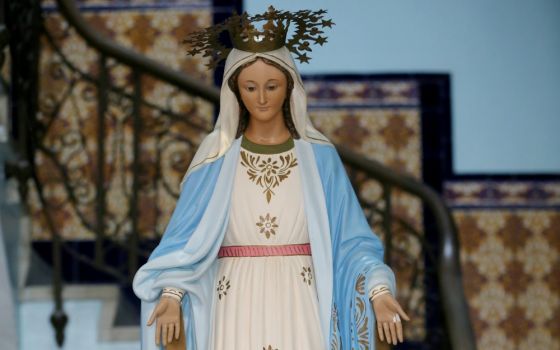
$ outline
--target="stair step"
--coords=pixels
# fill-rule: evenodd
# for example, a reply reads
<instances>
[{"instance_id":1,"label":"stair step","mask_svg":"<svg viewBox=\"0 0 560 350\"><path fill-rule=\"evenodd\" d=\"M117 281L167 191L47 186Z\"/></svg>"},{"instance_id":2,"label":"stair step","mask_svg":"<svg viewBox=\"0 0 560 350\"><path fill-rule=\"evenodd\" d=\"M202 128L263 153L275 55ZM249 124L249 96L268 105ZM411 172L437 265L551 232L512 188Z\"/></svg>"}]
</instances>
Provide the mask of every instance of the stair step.
<instances>
[{"instance_id":1,"label":"stair step","mask_svg":"<svg viewBox=\"0 0 560 350\"><path fill-rule=\"evenodd\" d=\"M140 331L138 317L136 309L127 298L121 297L118 285L96 285L66 285L63 290L64 310L70 318L65 330L66 338L64 349L80 348L80 350L101 349L139 349ZM33 349L45 349L44 345L51 346L55 346L54 331L49 321L50 316L54 308L51 286L28 286L20 294L20 330L22 334L22 350ZM26 336L26 334L33 334L33 336ZM118 310L121 315L117 317Z\"/></svg>"}]
</instances>

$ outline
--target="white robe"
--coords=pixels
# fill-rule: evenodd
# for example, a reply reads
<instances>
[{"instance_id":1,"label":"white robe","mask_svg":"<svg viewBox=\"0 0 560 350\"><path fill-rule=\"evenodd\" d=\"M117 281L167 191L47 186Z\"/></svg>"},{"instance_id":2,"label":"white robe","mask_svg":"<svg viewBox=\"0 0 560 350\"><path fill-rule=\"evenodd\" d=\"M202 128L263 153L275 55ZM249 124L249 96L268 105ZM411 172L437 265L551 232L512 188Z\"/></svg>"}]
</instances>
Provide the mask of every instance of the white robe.
<instances>
[{"instance_id":1,"label":"white robe","mask_svg":"<svg viewBox=\"0 0 560 350\"><path fill-rule=\"evenodd\" d=\"M308 255L249 257L228 257L219 259L213 300L215 313L210 343L213 350L278 349L325 349L319 321L318 303L312 257ZM247 140L242 144L241 153L237 166L232 193L229 220L222 246L228 246L305 244L309 241L298 162L291 139L281 145L255 147Z\"/></svg>"}]
</instances>

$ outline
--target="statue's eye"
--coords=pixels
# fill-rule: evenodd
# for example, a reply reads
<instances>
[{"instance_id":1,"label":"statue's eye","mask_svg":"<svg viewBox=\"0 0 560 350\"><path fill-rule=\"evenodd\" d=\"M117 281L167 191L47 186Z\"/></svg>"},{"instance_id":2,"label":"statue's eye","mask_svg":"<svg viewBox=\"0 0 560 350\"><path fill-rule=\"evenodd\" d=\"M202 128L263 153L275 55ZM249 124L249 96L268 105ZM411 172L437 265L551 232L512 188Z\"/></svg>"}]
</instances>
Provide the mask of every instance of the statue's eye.
<instances>
[{"instance_id":1,"label":"statue's eye","mask_svg":"<svg viewBox=\"0 0 560 350\"><path fill-rule=\"evenodd\" d=\"M253 86L247 86L246 89L247 91L251 92L255 91L256 88Z\"/></svg>"},{"instance_id":2,"label":"statue's eye","mask_svg":"<svg viewBox=\"0 0 560 350\"><path fill-rule=\"evenodd\" d=\"M276 85L271 85L267 86L267 88L269 91L273 91L277 89L278 86Z\"/></svg>"}]
</instances>

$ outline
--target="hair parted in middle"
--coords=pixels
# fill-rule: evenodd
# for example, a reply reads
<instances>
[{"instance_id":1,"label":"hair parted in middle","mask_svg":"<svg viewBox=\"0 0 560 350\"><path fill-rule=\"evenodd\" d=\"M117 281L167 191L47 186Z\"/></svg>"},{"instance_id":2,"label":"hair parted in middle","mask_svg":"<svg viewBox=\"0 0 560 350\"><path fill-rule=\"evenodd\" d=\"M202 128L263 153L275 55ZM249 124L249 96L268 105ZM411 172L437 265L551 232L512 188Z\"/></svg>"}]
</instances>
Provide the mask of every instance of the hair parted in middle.
<instances>
[{"instance_id":1,"label":"hair parted in middle","mask_svg":"<svg viewBox=\"0 0 560 350\"><path fill-rule=\"evenodd\" d=\"M281 71L286 76L287 82L287 87L286 96L282 108L285 125L286 125L293 139L299 139L300 136L294 124L291 113L290 102L291 93L294 86L294 82L289 72L284 68L275 62L263 57L259 57L256 59L246 63L237 68L228 80L228 86L235 95L239 105L239 121L236 136L237 139L242 135L248 126L250 117L248 109L245 106L241 98L238 83L238 79L240 74L243 69L253 64L258 60L262 60L266 64L273 66Z\"/></svg>"}]
</instances>

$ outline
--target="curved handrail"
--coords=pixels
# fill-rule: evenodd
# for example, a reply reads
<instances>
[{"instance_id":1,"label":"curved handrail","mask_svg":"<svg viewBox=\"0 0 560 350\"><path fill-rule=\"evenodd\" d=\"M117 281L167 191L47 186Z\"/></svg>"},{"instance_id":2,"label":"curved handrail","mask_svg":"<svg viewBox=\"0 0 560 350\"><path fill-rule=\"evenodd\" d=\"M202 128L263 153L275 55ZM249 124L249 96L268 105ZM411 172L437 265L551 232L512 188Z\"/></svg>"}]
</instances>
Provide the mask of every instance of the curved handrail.
<instances>
[{"instance_id":1,"label":"curved handrail","mask_svg":"<svg viewBox=\"0 0 560 350\"><path fill-rule=\"evenodd\" d=\"M192 78L181 72L172 69L158 62L120 45L110 40L98 32L92 30L82 16L72 0L57 0L57 4L60 11L66 19L86 41L90 46L94 47L106 56L113 57L119 61L164 81L181 89L192 95L199 96L215 104L219 104L219 89L214 86L209 85Z\"/></svg>"},{"instance_id":2,"label":"curved handrail","mask_svg":"<svg viewBox=\"0 0 560 350\"><path fill-rule=\"evenodd\" d=\"M3 50L8 44L8 32L6 27L4 24L0 23L0 57L4 56L3 55ZM0 67L2 66L3 60L0 60Z\"/></svg>"},{"instance_id":3,"label":"curved handrail","mask_svg":"<svg viewBox=\"0 0 560 350\"><path fill-rule=\"evenodd\" d=\"M344 162L387 184L397 187L404 191L417 196L429 207L434 216L439 233L438 272L438 279L440 290L443 295L442 301L444 305L443 310L448 326L451 344L453 349L476 349L474 331L468 317L468 307L464 293L459 258L459 245L455 226L449 210L435 191L414 178L404 175L384 166L378 162L367 158L343 146L336 146L337 150Z\"/></svg>"},{"instance_id":4,"label":"curved handrail","mask_svg":"<svg viewBox=\"0 0 560 350\"><path fill-rule=\"evenodd\" d=\"M4 52L4 48L8 46L9 42L9 35L8 31L6 27L3 23L0 23L0 70L1 70L4 64L5 58ZM3 85L4 82L2 77L0 77L1 81L0 81Z\"/></svg>"},{"instance_id":5,"label":"curved handrail","mask_svg":"<svg viewBox=\"0 0 560 350\"><path fill-rule=\"evenodd\" d=\"M401 189L422 199L430 209L435 217L439 235L438 281L443 298L443 308L451 345L453 349L469 350L476 349L474 332L468 316L468 309L463 291L459 258L459 246L455 227L449 211L437 193L426 185L415 179L401 174L342 146L337 146L338 151L344 162L376 179ZM104 55L114 58L119 61L177 87L192 95L198 96L215 104L219 104L219 89L196 80L183 73L172 69L158 62L117 44L90 28L79 12L72 0L56 0L58 7L65 18L87 42L90 46L94 47Z\"/></svg>"}]
</instances>

